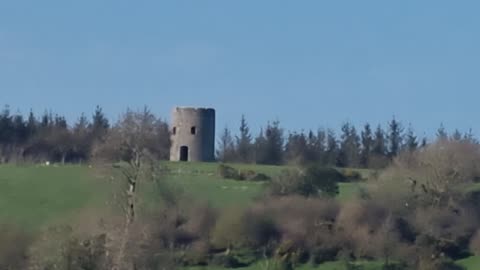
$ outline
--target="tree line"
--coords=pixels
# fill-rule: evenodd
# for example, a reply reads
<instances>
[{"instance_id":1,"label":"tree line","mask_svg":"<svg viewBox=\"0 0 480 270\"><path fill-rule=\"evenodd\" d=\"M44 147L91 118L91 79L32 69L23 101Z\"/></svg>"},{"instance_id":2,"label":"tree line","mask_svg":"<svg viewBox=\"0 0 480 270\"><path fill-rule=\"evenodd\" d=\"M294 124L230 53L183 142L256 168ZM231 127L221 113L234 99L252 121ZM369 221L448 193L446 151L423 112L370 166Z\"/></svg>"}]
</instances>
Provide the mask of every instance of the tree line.
<instances>
[{"instance_id":1,"label":"tree line","mask_svg":"<svg viewBox=\"0 0 480 270\"><path fill-rule=\"evenodd\" d=\"M277 165L288 164L302 165L312 163L325 166L368 168L384 168L402 151L414 151L426 145L428 139L418 137L410 124L406 127L394 118L388 122L386 128L380 125L373 127L367 122L360 131L353 125L347 122L343 124L338 135L333 129L321 129L314 131L287 132L281 126L279 121L273 121L266 124L255 137L252 133L246 119L242 116L237 135L228 128L221 130L216 153L218 161ZM154 155L161 159L169 159L168 150L170 146L169 127L167 122L153 114L146 108L142 111L127 110L117 122L111 124L99 105L89 118L83 113L74 123L68 123L65 117L48 111L39 116L31 112L25 117L19 113L13 113L6 105L0 114L0 163L23 162L40 162L77 163L90 162L95 150L109 143L108 139L112 132L126 130L125 125L132 124L132 119L136 119L153 132L149 143ZM450 135L441 125L436 134L439 139L449 138L459 141L464 140L477 143L471 131L463 133L457 130ZM111 156L111 160L121 160L122 156Z\"/></svg>"},{"instance_id":2,"label":"tree line","mask_svg":"<svg viewBox=\"0 0 480 270\"><path fill-rule=\"evenodd\" d=\"M427 138L418 136L410 124L406 127L394 117L390 120L385 128L380 125L373 127L367 122L360 131L348 121L344 123L338 136L333 129L322 129L298 132L294 131L287 134L278 121L269 122L255 137L251 133L246 119L242 115L238 135L234 135L228 127L223 128L218 143L217 157L220 161L227 162L252 163L276 165L289 164L297 165L314 164L328 166L364 168L384 168L403 151L412 152L427 145ZM456 130L450 135L441 124L436 134L437 139L442 140L450 139L456 141L464 141L474 143L478 143L471 130L465 133Z\"/></svg>"},{"instance_id":3,"label":"tree line","mask_svg":"<svg viewBox=\"0 0 480 270\"><path fill-rule=\"evenodd\" d=\"M111 124L105 115L101 107L97 106L94 112L90 118L83 113L74 124L69 124L64 116L47 112L37 117L32 111L26 118L21 113L12 113L10 107L6 106L0 114L0 163L28 162L77 163L90 162L96 149L101 149L112 141L111 136L127 129L126 126L130 125L137 126L127 130L137 130L139 134L146 132L138 130L139 128L151 130L157 140L149 140L149 149L160 159L166 159L170 142L167 123L154 115L146 108L141 111L127 110L116 123ZM111 160L121 160L123 152L118 152L116 156L111 156ZM129 134L121 134L126 137Z\"/></svg>"}]
</instances>

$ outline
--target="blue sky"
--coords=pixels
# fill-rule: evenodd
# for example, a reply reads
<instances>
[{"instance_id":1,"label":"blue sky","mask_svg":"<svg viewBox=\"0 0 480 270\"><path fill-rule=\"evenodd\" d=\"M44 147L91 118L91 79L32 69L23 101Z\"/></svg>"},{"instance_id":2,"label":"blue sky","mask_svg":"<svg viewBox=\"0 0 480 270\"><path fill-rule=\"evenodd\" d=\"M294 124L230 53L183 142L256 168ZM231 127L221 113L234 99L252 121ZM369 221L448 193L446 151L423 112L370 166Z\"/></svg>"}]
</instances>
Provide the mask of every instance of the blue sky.
<instances>
[{"instance_id":1,"label":"blue sky","mask_svg":"<svg viewBox=\"0 0 480 270\"><path fill-rule=\"evenodd\" d=\"M296 130L322 127L337 128L346 120L360 126L367 121L373 124L384 123L394 115L406 124L411 123L419 133L433 134L442 121L449 130L457 127L465 131L471 127L478 136L480 129L480 78L479 74L480 52L480 3L476 1L420 1L416 0L388 1L322 1L316 0L288 1L274 0L211 1L207 0L135 1L118 0L42 1L0 1L0 102L26 113L32 108L39 113L47 109L63 114L73 121L82 112L91 113L99 103L113 120L127 107L138 108L147 105L157 114L168 118L173 105L211 106L217 109L218 126L237 127L241 114L245 114L254 131L269 120L278 119L287 130Z\"/></svg>"}]
</instances>

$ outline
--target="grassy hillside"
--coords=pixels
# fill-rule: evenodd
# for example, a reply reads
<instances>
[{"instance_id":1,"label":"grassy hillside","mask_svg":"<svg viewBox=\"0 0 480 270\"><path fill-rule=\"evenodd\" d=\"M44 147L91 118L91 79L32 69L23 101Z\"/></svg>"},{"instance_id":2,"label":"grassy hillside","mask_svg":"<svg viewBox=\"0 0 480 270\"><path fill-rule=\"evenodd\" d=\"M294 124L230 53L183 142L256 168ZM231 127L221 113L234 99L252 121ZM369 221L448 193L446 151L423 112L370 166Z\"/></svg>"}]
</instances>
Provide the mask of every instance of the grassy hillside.
<instances>
[{"instance_id":1,"label":"grassy hillside","mask_svg":"<svg viewBox=\"0 0 480 270\"><path fill-rule=\"evenodd\" d=\"M32 167L0 166L0 222L5 223L21 224L28 227L37 227L54 220L67 218L71 215L83 208L104 203L106 196L108 187L106 182L98 181L90 174L88 168L76 166L50 167L30 166Z\"/></svg>"},{"instance_id":2,"label":"grassy hillside","mask_svg":"<svg viewBox=\"0 0 480 270\"><path fill-rule=\"evenodd\" d=\"M33 228L58 220L67 219L81 210L91 207L98 208L105 205L120 182L108 181L99 177L99 173L93 169L86 166L0 166L0 222L5 222L24 225ZM261 194L263 182L238 181L223 179L217 175L217 163L175 163L165 162L170 171L165 177L166 181L197 200L210 202L213 207L244 206L252 202L255 197ZM244 165L231 165L240 170L252 170L272 176L279 174L286 167L272 166ZM341 183L339 199L348 199L358 192L358 184L348 183ZM155 202L155 186L151 183L145 183L140 188L144 195L147 203Z\"/></svg>"},{"instance_id":3,"label":"grassy hillside","mask_svg":"<svg viewBox=\"0 0 480 270\"><path fill-rule=\"evenodd\" d=\"M458 261L457 263L462 266L466 269L471 270L480 269L480 256L472 256L474 257L469 257L469 258Z\"/></svg>"}]
</instances>

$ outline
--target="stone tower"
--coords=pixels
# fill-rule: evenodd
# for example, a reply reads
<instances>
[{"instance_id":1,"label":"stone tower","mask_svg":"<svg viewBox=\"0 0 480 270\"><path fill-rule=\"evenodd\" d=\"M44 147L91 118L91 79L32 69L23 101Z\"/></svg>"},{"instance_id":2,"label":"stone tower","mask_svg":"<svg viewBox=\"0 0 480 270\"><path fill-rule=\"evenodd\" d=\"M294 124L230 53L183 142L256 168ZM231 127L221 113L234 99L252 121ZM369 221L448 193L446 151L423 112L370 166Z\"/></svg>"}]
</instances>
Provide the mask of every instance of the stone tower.
<instances>
[{"instance_id":1,"label":"stone tower","mask_svg":"<svg viewBox=\"0 0 480 270\"><path fill-rule=\"evenodd\" d=\"M214 161L215 141L215 110L210 108L177 107L173 109L171 125L171 140L170 161Z\"/></svg>"}]
</instances>

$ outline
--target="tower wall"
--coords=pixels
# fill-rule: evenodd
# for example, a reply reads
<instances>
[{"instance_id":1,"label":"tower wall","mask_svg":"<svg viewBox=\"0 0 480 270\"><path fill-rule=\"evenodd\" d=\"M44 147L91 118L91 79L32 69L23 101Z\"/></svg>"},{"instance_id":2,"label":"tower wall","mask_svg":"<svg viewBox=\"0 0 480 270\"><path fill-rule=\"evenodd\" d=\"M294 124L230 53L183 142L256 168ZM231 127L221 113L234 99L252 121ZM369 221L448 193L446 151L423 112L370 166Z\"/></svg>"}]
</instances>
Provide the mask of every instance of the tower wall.
<instances>
[{"instance_id":1,"label":"tower wall","mask_svg":"<svg viewBox=\"0 0 480 270\"><path fill-rule=\"evenodd\" d=\"M171 127L171 138L172 144L170 154L170 161L181 161L182 159L185 161L214 161L215 141L215 110L208 108L189 108L177 107L173 109Z\"/></svg>"}]
</instances>

